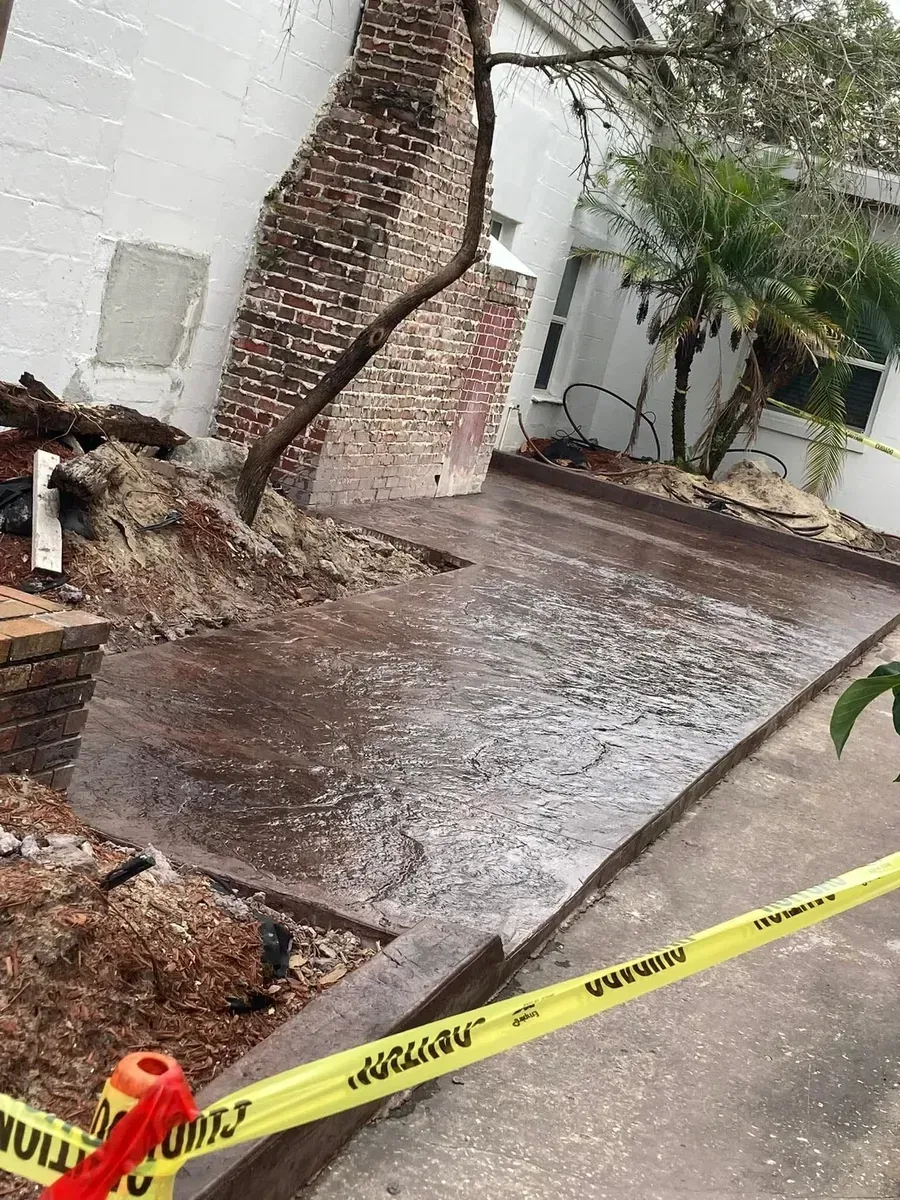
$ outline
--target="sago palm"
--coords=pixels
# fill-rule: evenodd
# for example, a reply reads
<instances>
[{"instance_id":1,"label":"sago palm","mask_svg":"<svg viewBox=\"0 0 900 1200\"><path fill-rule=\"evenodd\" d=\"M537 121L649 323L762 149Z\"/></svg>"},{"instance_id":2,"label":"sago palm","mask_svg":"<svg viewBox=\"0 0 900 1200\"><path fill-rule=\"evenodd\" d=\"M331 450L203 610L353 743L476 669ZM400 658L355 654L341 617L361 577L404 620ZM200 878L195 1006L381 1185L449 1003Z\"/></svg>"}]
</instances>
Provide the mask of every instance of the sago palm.
<instances>
[{"instance_id":1,"label":"sago palm","mask_svg":"<svg viewBox=\"0 0 900 1200\"><path fill-rule=\"evenodd\" d=\"M692 367L708 336L716 336L724 322L730 329L734 346L762 322L810 345L816 353L827 354L835 337L829 320L811 306L812 284L786 254L794 193L784 176L785 159L769 154L739 160L705 148L652 148L640 154L619 157L613 167L619 199L613 203L598 188L584 196L584 206L605 216L611 235L621 247L588 254L621 270L623 286L639 291L638 322L648 319L648 339L653 347L636 406L642 409L651 380L675 358L675 387L672 406L672 450L675 463L687 465L686 404Z\"/></svg>"},{"instance_id":2,"label":"sago palm","mask_svg":"<svg viewBox=\"0 0 900 1200\"><path fill-rule=\"evenodd\" d=\"M754 437L768 397L797 376L814 375L805 401L811 435L807 458L806 487L825 495L839 478L843 464L845 444L845 394L853 369L847 358L889 362L900 354L900 247L876 238L865 215L849 213L836 204L832 212L817 212L815 236L801 239L793 254L800 268L817 283L810 303L832 323L838 332L838 341L831 354L816 359L803 339L760 320L739 382L727 404L711 420L701 440L707 471L713 473L740 430L744 428L749 443Z\"/></svg>"}]
</instances>

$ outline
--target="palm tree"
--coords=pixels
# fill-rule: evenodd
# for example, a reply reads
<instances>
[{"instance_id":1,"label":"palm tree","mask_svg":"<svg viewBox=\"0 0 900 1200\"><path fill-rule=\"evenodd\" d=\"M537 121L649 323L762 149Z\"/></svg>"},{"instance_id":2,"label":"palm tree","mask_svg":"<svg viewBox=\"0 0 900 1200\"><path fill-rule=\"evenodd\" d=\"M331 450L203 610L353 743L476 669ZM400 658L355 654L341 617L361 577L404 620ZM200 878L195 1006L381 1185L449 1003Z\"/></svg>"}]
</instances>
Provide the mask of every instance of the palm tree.
<instances>
[{"instance_id":1,"label":"palm tree","mask_svg":"<svg viewBox=\"0 0 900 1200\"><path fill-rule=\"evenodd\" d=\"M635 432L651 380L675 357L675 387L672 406L672 459L679 465L689 465L685 426L687 396L693 362L709 336L717 336L724 320L730 326L733 346L761 323L820 354L827 354L835 339L830 321L810 305L813 286L784 249L791 241L790 225L795 193L785 177L786 159L769 153L739 160L703 146L690 148L653 147L637 155L619 156L614 167L620 200L613 204L600 189L586 194L583 205L605 216L611 233L624 249L583 252L621 270L623 286L639 291L638 323L648 320L648 339L654 348L638 396Z\"/></svg>"},{"instance_id":2,"label":"palm tree","mask_svg":"<svg viewBox=\"0 0 900 1200\"><path fill-rule=\"evenodd\" d=\"M843 466L845 443L845 392L853 371L846 358L887 362L900 354L900 247L877 239L863 213L848 213L836 204L832 212L817 213L815 236L796 239L795 259L806 258L801 267L807 276L818 281L810 305L829 320L839 333L838 343L824 360L811 353L809 344L785 330L771 326L764 315L758 323L740 380L725 407L713 414L700 440L706 472L713 475L741 428L747 432L747 445L753 440L768 397L800 375L814 375L806 399L811 436L807 459L805 487L824 496L836 482Z\"/></svg>"}]
</instances>

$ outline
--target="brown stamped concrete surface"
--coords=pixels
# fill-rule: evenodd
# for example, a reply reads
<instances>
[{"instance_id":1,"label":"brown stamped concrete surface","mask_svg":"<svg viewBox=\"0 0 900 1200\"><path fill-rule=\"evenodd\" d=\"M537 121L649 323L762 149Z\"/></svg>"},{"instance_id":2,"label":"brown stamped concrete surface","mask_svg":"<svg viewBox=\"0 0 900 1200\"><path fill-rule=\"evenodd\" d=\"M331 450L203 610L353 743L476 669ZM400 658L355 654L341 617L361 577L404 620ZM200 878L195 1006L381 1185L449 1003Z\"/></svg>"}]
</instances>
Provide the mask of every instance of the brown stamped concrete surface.
<instances>
[{"instance_id":1,"label":"brown stamped concrete surface","mask_svg":"<svg viewBox=\"0 0 900 1200\"><path fill-rule=\"evenodd\" d=\"M436 916L501 934L510 951L550 920L607 858L742 738L899 612L900 594L888 584L531 483L499 477L479 496L354 509L353 520L457 554L475 566L265 622L109 658L93 706L72 798L82 813L105 828L183 856L192 844L292 879L314 881L346 902L364 902L396 917Z\"/></svg>"},{"instance_id":2,"label":"brown stamped concrete surface","mask_svg":"<svg viewBox=\"0 0 900 1200\"><path fill-rule=\"evenodd\" d=\"M900 1196L900 893L893 893L726 964L419 1089L408 1105L362 1131L302 1200L578 1200L884 1200ZM808 706L617 878L604 897L566 929L514 979L511 991L536 989L649 951L707 926L900 849L900 742L891 727L887 700L862 718L839 765L827 740L830 709L845 680ZM900 659L900 636L895 634L847 679L869 672L883 659Z\"/></svg>"}]
</instances>

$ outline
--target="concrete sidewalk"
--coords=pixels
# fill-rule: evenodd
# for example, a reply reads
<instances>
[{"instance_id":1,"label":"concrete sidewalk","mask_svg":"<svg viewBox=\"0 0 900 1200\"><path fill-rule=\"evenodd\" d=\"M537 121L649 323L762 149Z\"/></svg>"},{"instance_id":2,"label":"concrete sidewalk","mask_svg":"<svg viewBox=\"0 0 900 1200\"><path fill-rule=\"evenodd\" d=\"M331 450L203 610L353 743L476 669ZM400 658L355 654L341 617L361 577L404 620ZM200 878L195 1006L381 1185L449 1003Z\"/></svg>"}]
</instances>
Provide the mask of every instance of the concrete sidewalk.
<instances>
[{"instance_id":1,"label":"concrete sidewalk","mask_svg":"<svg viewBox=\"0 0 900 1200\"><path fill-rule=\"evenodd\" d=\"M900 1196L900 894L893 894L704 974L418 1090L407 1104L363 1131L302 1200L455 1200L459 1196L501 1200L605 1200L612 1197L642 1200L821 1198L859 1200ZM622 960L900 848L900 742L891 727L886 700L862 719L839 765L828 740L828 717L838 691L881 661L900 659L900 635L896 635L790 722L620 876L600 901L576 920L517 975L513 988L527 990Z\"/></svg>"}]
</instances>

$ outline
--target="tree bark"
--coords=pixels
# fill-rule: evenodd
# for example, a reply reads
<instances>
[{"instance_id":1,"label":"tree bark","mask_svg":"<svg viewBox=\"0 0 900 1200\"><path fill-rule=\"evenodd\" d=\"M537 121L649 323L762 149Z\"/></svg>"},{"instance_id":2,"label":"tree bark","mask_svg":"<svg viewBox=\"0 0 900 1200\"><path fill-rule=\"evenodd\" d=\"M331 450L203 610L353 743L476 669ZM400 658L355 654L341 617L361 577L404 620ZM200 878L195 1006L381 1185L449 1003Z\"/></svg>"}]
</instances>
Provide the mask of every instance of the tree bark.
<instances>
[{"instance_id":1,"label":"tree bark","mask_svg":"<svg viewBox=\"0 0 900 1200\"><path fill-rule=\"evenodd\" d=\"M687 458L686 433L686 404L690 373L696 352L696 335L691 332L682 335L676 346L675 355L675 388L672 404L672 435L673 459L676 465L683 466Z\"/></svg>"},{"instance_id":2,"label":"tree bark","mask_svg":"<svg viewBox=\"0 0 900 1200\"><path fill-rule=\"evenodd\" d=\"M63 436L115 438L121 441L170 448L189 440L186 433L147 414L119 405L70 405L60 400L43 384L26 373L20 378L24 387L0 382L0 425L13 426L33 436Z\"/></svg>"},{"instance_id":3,"label":"tree bark","mask_svg":"<svg viewBox=\"0 0 900 1200\"><path fill-rule=\"evenodd\" d=\"M2 57L6 37L11 19L13 0L0 0L0 57Z\"/></svg>"},{"instance_id":4,"label":"tree bark","mask_svg":"<svg viewBox=\"0 0 900 1200\"><path fill-rule=\"evenodd\" d=\"M50 482L51 486L73 495L90 505L107 494L110 489L120 483L124 475L121 455L117 448L107 444L94 451L71 459L61 461L54 470Z\"/></svg>"},{"instance_id":5,"label":"tree bark","mask_svg":"<svg viewBox=\"0 0 900 1200\"><path fill-rule=\"evenodd\" d=\"M469 185L466 219L461 243L452 258L443 266L390 303L354 340L337 358L323 376L271 430L251 446L236 487L236 501L241 518L250 525L254 520L267 480L284 451L307 425L332 402L383 346L398 325L423 304L459 279L476 262L485 222L485 207L495 121L494 101L490 77L490 43L479 0L459 0L472 48L474 96L478 123L477 137Z\"/></svg>"},{"instance_id":6,"label":"tree bark","mask_svg":"<svg viewBox=\"0 0 900 1200\"><path fill-rule=\"evenodd\" d=\"M741 377L712 436L704 470L709 477L713 477L743 426L747 423L755 430L767 398L801 371L802 365L796 359L759 338L754 347L754 357L748 356Z\"/></svg>"}]
</instances>

